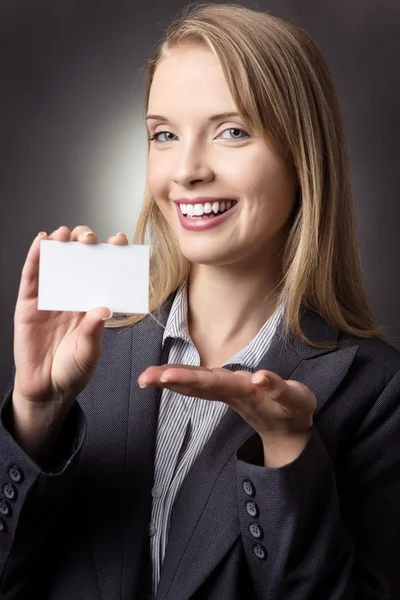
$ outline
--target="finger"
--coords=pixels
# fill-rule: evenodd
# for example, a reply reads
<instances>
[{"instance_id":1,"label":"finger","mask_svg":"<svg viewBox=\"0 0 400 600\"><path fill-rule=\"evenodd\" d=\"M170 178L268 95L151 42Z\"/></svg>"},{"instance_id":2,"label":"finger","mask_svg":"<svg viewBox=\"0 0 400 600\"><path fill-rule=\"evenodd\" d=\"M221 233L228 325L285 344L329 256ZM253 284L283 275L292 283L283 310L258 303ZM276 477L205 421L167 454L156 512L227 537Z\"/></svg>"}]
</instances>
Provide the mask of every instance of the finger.
<instances>
[{"instance_id":1,"label":"finger","mask_svg":"<svg viewBox=\"0 0 400 600\"><path fill-rule=\"evenodd\" d=\"M206 391L195 387L185 386L184 383L178 383L162 382L161 378L165 372L174 369L175 372L181 373L184 377L186 373L190 374L192 379L195 371L202 372L206 371L211 373L212 370L204 367L176 364L167 364L165 365L148 367L139 377L138 380L139 386L143 388L151 386L157 386L163 388L167 388L182 395L192 397L200 397L206 400L210 400L225 401L218 393L213 393L210 389Z\"/></svg>"},{"instance_id":2,"label":"finger","mask_svg":"<svg viewBox=\"0 0 400 600\"><path fill-rule=\"evenodd\" d=\"M37 298L38 294L39 257L40 255L40 241L42 240L49 239L47 234L44 232L40 232L32 243L27 255L22 271L18 296L18 300L25 299L23 300Z\"/></svg>"},{"instance_id":3,"label":"finger","mask_svg":"<svg viewBox=\"0 0 400 600\"><path fill-rule=\"evenodd\" d=\"M97 235L93 231L89 226L81 225L74 228L71 233L71 241L77 241L83 243L88 243L90 244L97 243L98 239Z\"/></svg>"},{"instance_id":4,"label":"finger","mask_svg":"<svg viewBox=\"0 0 400 600\"><path fill-rule=\"evenodd\" d=\"M188 365L180 364L165 364L158 366L150 366L139 376L138 380L139 386L144 387L154 385L161 385L160 379L164 371L174 368L179 369L190 371L208 371L210 372L214 370L205 367ZM214 369L215 372L220 369Z\"/></svg>"},{"instance_id":5,"label":"finger","mask_svg":"<svg viewBox=\"0 0 400 600\"><path fill-rule=\"evenodd\" d=\"M118 234L107 239L107 243L110 243L116 245L128 245L129 243L127 238L125 234L123 233L118 233Z\"/></svg>"},{"instance_id":6,"label":"finger","mask_svg":"<svg viewBox=\"0 0 400 600\"><path fill-rule=\"evenodd\" d=\"M226 369L215 369L211 370L203 368L182 368L180 365L175 367L168 364L162 371L147 373L145 377L140 376L140 385L157 385L161 387L167 387L178 386L191 392L187 395L200 396L206 399L210 399L214 398L216 394L222 398L245 397L253 393L255 385L251 383L251 373L240 376Z\"/></svg>"},{"instance_id":7,"label":"finger","mask_svg":"<svg viewBox=\"0 0 400 600\"><path fill-rule=\"evenodd\" d=\"M211 370L204 367L179 364L172 363L174 364L167 364L156 366L150 366L139 376L140 382L150 385L155 385L149 382L154 380L158 382L163 372L168 369L175 368L190 370L206 370L210 371Z\"/></svg>"},{"instance_id":8,"label":"finger","mask_svg":"<svg viewBox=\"0 0 400 600\"><path fill-rule=\"evenodd\" d=\"M286 381L273 372L261 370L253 374L252 381L261 392L267 394L268 399L279 403L285 411L294 416L298 411L302 412L315 408L316 402L315 397L311 391L305 386L299 382L290 380Z\"/></svg>"},{"instance_id":9,"label":"finger","mask_svg":"<svg viewBox=\"0 0 400 600\"><path fill-rule=\"evenodd\" d=\"M65 242L70 240L71 233L67 226L61 226L56 230L51 233L48 237L48 239L50 239L54 241L60 241Z\"/></svg>"}]
</instances>

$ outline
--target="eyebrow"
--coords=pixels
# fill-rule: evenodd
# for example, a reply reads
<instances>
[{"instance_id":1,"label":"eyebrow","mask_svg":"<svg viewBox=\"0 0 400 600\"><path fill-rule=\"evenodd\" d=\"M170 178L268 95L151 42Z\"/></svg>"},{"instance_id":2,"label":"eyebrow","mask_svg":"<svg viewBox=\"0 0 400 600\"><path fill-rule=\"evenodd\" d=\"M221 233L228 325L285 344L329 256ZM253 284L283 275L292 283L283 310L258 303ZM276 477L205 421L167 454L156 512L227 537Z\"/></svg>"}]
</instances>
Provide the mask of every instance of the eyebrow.
<instances>
[{"instance_id":1,"label":"eyebrow","mask_svg":"<svg viewBox=\"0 0 400 600\"><path fill-rule=\"evenodd\" d=\"M227 118L232 117L237 117L240 115L236 112L226 112L224 113L220 113L210 116L208 120L210 121L210 122ZM168 118L164 116L155 114L149 114L146 116L146 120L168 121Z\"/></svg>"}]
</instances>

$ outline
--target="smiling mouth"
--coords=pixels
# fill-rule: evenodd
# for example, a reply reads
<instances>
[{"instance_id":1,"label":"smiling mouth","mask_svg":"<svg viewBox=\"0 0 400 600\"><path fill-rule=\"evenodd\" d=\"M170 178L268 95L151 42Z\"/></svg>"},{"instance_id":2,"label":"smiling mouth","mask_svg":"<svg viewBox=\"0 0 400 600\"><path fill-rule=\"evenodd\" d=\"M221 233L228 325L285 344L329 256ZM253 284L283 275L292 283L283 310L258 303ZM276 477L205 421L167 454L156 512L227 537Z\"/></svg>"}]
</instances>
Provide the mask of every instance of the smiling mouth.
<instances>
[{"instance_id":1,"label":"smiling mouth","mask_svg":"<svg viewBox=\"0 0 400 600\"><path fill-rule=\"evenodd\" d=\"M229 201L216 201L212 203L209 202L192 204L186 204L180 203L179 206L181 212L186 218L193 219L207 219L216 217L230 210L237 203L235 200Z\"/></svg>"}]
</instances>

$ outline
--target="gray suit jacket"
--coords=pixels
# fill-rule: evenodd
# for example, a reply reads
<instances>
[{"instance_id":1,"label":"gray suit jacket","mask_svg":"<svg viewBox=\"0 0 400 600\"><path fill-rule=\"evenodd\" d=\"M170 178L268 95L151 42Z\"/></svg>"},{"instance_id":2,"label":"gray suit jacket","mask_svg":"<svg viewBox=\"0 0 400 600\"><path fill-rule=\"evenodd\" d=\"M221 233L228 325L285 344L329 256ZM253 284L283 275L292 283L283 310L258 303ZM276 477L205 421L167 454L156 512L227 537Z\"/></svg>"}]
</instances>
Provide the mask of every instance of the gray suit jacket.
<instances>
[{"instance_id":1,"label":"gray suit jacket","mask_svg":"<svg viewBox=\"0 0 400 600\"><path fill-rule=\"evenodd\" d=\"M259 436L230 408L188 474L174 507L166 555L156 600L379 600L400 599L400 388L400 354L383 341L352 338L333 329L315 313L305 309L301 322L307 335L319 342L338 342L335 350L316 349L293 338L284 341L278 329L271 347L258 366L273 370L283 377L297 379L311 388L318 400L314 426L304 450L296 461L280 469L264 469ZM148 597L148 538L159 389L140 389L136 379L147 366L167 362L161 354L162 328L150 316L134 327L105 330L103 351L96 373L67 418L51 472L43 472L14 441L8 430L8 406L13 381L6 390L1 414L0 437L0 596L2 600L133 600ZM169 305L165 306L162 318L166 321Z\"/></svg>"}]
</instances>

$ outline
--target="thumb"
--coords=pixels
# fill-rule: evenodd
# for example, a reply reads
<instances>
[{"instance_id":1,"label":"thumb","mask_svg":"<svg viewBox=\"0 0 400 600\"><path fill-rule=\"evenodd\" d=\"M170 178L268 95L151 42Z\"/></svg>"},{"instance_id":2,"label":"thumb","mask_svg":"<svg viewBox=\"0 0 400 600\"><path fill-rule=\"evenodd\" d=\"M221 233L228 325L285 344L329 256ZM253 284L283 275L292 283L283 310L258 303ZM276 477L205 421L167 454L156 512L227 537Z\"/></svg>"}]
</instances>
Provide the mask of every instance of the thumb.
<instances>
[{"instance_id":1,"label":"thumb","mask_svg":"<svg viewBox=\"0 0 400 600\"><path fill-rule=\"evenodd\" d=\"M111 318L113 314L111 310L105 307L99 307L88 311L85 315L80 324L77 345L77 351L79 362L94 367L101 353L104 327L106 321Z\"/></svg>"},{"instance_id":2,"label":"thumb","mask_svg":"<svg viewBox=\"0 0 400 600\"><path fill-rule=\"evenodd\" d=\"M298 381L292 380L284 380L274 372L261 370L255 373L252 378L252 382L262 391L268 393L268 398L280 404L285 411L294 416L296 414L312 414L316 406L316 400L314 395L308 387Z\"/></svg>"},{"instance_id":3,"label":"thumb","mask_svg":"<svg viewBox=\"0 0 400 600\"><path fill-rule=\"evenodd\" d=\"M98 333L102 334L105 322L113 317L113 312L109 308L105 307L97 307L86 312L86 313L80 325L80 328L83 335L88 336L92 336Z\"/></svg>"},{"instance_id":4,"label":"thumb","mask_svg":"<svg viewBox=\"0 0 400 600\"><path fill-rule=\"evenodd\" d=\"M295 380L288 380L284 383L290 388L290 392L288 395L289 402L292 408L293 412L307 412L312 414L315 410L317 403L316 398L312 391L306 386L300 382Z\"/></svg>"}]
</instances>

